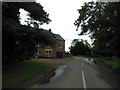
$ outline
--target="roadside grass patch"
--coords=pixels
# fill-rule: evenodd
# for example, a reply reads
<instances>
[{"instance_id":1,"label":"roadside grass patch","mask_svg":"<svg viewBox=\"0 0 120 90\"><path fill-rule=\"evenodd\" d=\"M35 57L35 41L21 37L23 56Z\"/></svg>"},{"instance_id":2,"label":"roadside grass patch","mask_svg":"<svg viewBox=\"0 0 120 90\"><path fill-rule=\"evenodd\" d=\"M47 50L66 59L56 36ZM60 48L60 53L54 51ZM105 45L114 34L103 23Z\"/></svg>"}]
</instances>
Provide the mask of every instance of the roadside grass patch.
<instances>
[{"instance_id":1,"label":"roadside grass patch","mask_svg":"<svg viewBox=\"0 0 120 90\"><path fill-rule=\"evenodd\" d=\"M73 57L71 56L67 57L63 57L66 59L73 59Z\"/></svg>"},{"instance_id":2,"label":"roadside grass patch","mask_svg":"<svg viewBox=\"0 0 120 90\"><path fill-rule=\"evenodd\" d=\"M41 63L29 60L26 60L23 62L16 63L11 66L4 69L3 68L2 77L2 87L5 88L12 88L16 87L21 84L25 82L26 81L38 76L40 73L42 71L51 67L50 65L45 64L41 64Z\"/></svg>"},{"instance_id":3,"label":"roadside grass patch","mask_svg":"<svg viewBox=\"0 0 120 90\"><path fill-rule=\"evenodd\" d=\"M118 71L120 68L120 60L118 59L114 60L110 58L100 57L102 58L93 58L97 60L96 61L101 63L106 66L114 70Z\"/></svg>"},{"instance_id":4,"label":"roadside grass patch","mask_svg":"<svg viewBox=\"0 0 120 90\"><path fill-rule=\"evenodd\" d=\"M96 60L96 62L101 63L101 64L110 68L115 71L116 71L120 72L120 58L114 59L110 58L112 57L108 57L96 56L81 56L79 57L84 57L91 58Z\"/></svg>"}]
</instances>

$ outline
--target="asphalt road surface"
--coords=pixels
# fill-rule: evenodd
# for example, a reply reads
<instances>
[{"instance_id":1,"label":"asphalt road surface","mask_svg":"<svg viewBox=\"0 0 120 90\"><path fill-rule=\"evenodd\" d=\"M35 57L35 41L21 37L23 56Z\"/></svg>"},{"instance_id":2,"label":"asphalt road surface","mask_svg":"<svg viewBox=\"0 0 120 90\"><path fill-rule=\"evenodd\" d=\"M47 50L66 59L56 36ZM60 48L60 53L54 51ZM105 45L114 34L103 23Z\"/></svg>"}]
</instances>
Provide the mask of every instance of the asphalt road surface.
<instances>
[{"instance_id":1,"label":"asphalt road surface","mask_svg":"<svg viewBox=\"0 0 120 90\"><path fill-rule=\"evenodd\" d=\"M31 88L85 88L83 89L90 88L119 88L119 79L118 75L114 73L110 70L107 68L106 68L103 66L96 64L90 60L86 59L88 58L78 57L74 57L74 60L70 62L66 63L61 66L58 67L56 71L56 75L52 78L51 78L50 82L49 82L45 84L40 85L39 83L32 86Z\"/></svg>"}]
</instances>

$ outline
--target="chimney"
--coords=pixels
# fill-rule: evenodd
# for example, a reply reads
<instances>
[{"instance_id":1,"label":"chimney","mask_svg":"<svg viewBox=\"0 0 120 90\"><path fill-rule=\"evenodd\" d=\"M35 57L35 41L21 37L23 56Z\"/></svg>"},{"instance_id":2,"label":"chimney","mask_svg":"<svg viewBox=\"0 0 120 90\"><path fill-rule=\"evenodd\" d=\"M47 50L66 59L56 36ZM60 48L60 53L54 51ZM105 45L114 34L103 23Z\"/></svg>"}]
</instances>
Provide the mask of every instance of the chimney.
<instances>
[{"instance_id":1,"label":"chimney","mask_svg":"<svg viewBox=\"0 0 120 90\"><path fill-rule=\"evenodd\" d=\"M51 32L51 29L48 30Z\"/></svg>"}]
</instances>

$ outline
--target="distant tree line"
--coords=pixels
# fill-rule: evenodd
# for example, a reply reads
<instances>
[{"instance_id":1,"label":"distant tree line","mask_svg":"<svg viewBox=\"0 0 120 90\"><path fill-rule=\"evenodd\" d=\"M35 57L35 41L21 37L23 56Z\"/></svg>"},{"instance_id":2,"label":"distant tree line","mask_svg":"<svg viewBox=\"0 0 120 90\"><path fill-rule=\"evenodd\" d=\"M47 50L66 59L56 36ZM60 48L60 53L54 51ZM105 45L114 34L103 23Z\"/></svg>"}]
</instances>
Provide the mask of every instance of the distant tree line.
<instances>
[{"instance_id":1,"label":"distant tree line","mask_svg":"<svg viewBox=\"0 0 120 90\"><path fill-rule=\"evenodd\" d=\"M79 35L91 34L90 35L91 39L93 39L94 40L93 45L92 51L94 55L110 56L111 57L115 56L116 57L120 57L120 47L119 49L120 43L120 11L120 2L87 2L89 3L84 3L84 4L81 9L78 9L79 15L78 19L75 21L74 25L77 26L77 31L81 26L81 31Z\"/></svg>"},{"instance_id":2,"label":"distant tree line","mask_svg":"<svg viewBox=\"0 0 120 90\"><path fill-rule=\"evenodd\" d=\"M42 43L46 45L53 45L54 43L54 39L47 34L43 33L42 30L44 29L40 29L37 27L36 26L42 25L43 23L47 23L47 24L51 21L48 16L50 15L42 9L44 8L41 5L41 4L33 2L2 2L2 49L3 47L2 54L2 62L3 64L7 64L18 61L22 61L22 60L30 58L34 56L36 49L35 45L38 43ZM25 26L20 24L19 17L20 14L19 9L21 8L29 12L29 14L28 14L31 18L31 22L29 19L28 25ZM30 27L30 24L33 24L34 26L34 27Z\"/></svg>"},{"instance_id":3,"label":"distant tree line","mask_svg":"<svg viewBox=\"0 0 120 90\"><path fill-rule=\"evenodd\" d=\"M72 55L90 55L91 53L91 51L90 46L86 40L85 41L81 39L82 40L76 39L75 38L72 42L70 48L69 46L70 52Z\"/></svg>"}]
</instances>

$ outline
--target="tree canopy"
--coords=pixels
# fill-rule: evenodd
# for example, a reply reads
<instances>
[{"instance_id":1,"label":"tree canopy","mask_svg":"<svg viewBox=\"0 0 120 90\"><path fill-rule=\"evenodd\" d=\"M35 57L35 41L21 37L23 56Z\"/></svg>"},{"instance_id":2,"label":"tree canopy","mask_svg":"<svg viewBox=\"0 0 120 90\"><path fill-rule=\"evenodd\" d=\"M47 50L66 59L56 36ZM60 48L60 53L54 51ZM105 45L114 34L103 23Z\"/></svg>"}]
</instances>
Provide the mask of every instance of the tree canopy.
<instances>
[{"instance_id":1,"label":"tree canopy","mask_svg":"<svg viewBox=\"0 0 120 90\"><path fill-rule=\"evenodd\" d=\"M44 23L48 23L47 24L51 21L48 16L50 15L42 9L44 8L40 4L33 2L2 2L2 36L3 44L2 42L3 50L3 64L7 64L12 62L20 60L24 60L24 59L33 57L33 56L35 53L36 49L35 45L39 43L42 43L48 45L53 45L55 43L55 39L48 34L43 32L42 33L43 29L35 28L35 25L33 28L28 25L28 26L21 25L19 21L19 16L20 14L19 9L21 8L28 11L31 18L31 20L30 24L36 23L36 25L40 25ZM39 22L36 22L37 20Z\"/></svg>"},{"instance_id":2,"label":"tree canopy","mask_svg":"<svg viewBox=\"0 0 120 90\"><path fill-rule=\"evenodd\" d=\"M120 18L119 20L120 14L120 2L88 2L83 5L81 9L78 9L79 15L78 19L75 21L74 25L77 26L77 30L79 30L79 27L81 27L81 31L79 35L90 34L91 39L94 39L93 47L93 51L95 55L96 54L107 56L115 56L119 57L120 55L120 51L119 47L120 43Z\"/></svg>"},{"instance_id":3,"label":"tree canopy","mask_svg":"<svg viewBox=\"0 0 120 90\"><path fill-rule=\"evenodd\" d=\"M76 39L75 38L72 42L70 47L69 48L72 55L90 55L91 53L91 52L88 42L81 39L82 40Z\"/></svg>"},{"instance_id":4,"label":"tree canopy","mask_svg":"<svg viewBox=\"0 0 120 90\"><path fill-rule=\"evenodd\" d=\"M45 23L49 24L48 23L52 20L49 19L49 14L43 10L43 8L40 3L32 2L5 2L3 3L2 4L2 11L3 17L7 17L14 20L14 21L19 22L19 16L20 14L19 9L21 8L29 12L29 14L28 14L31 18L31 23L36 23L41 25ZM37 21L39 22L36 22Z\"/></svg>"}]
</instances>

